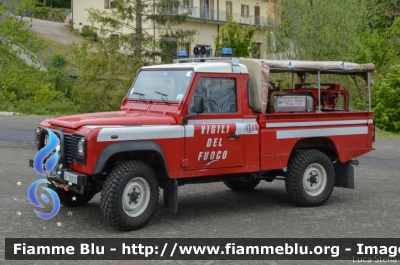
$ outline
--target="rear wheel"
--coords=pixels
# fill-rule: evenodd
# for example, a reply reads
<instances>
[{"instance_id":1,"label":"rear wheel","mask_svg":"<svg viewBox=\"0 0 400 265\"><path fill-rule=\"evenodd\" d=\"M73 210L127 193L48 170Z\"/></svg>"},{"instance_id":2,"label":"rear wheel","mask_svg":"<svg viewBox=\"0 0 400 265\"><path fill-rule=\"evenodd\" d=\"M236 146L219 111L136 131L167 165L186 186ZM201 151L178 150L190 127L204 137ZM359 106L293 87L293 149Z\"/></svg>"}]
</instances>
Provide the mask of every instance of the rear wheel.
<instances>
[{"instance_id":1,"label":"rear wheel","mask_svg":"<svg viewBox=\"0 0 400 265\"><path fill-rule=\"evenodd\" d=\"M304 150L295 154L289 162L285 185L288 193L291 198L297 205L309 207L312 206L318 206L324 204L329 199L334 187L334 169L331 161L327 155L320 151L311 149L309 150Z\"/></svg>"},{"instance_id":2,"label":"rear wheel","mask_svg":"<svg viewBox=\"0 0 400 265\"><path fill-rule=\"evenodd\" d=\"M115 166L111 171L104 184L101 195L101 210L103 215L112 226L122 231L126 231L138 229L144 226L149 220L157 207L159 195L159 186L158 181L152 169L145 163L138 161L125 161Z\"/></svg>"},{"instance_id":3,"label":"rear wheel","mask_svg":"<svg viewBox=\"0 0 400 265\"><path fill-rule=\"evenodd\" d=\"M260 181L260 179L250 180L252 181L246 181L238 179L234 179L236 180L227 180L222 182L229 188L235 191L246 191L254 189L259 183Z\"/></svg>"}]
</instances>

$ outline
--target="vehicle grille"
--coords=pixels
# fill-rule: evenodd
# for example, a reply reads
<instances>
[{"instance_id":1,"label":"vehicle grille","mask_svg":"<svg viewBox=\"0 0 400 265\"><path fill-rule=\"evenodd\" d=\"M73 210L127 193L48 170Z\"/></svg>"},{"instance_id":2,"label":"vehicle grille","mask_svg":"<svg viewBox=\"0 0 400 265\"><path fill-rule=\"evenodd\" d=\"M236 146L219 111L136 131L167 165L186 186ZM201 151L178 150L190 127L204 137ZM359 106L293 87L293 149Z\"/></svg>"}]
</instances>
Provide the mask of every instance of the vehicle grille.
<instances>
[{"instance_id":1,"label":"vehicle grille","mask_svg":"<svg viewBox=\"0 0 400 265\"><path fill-rule=\"evenodd\" d=\"M64 146L61 146L61 148L64 148L65 154L65 161L69 164L73 162L81 164L86 164L86 159L79 156L78 151L78 142L82 139L83 135L73 134L63 133L64 142ZM38 150L39 150L43 147L44 135L48 133L42 130L39 130L39 133L35 132L35 139L37 143L39 140ZM58 135L58 133L55 134Z\"/></svg>"},{"instance_id":2,"label":"vehicle grille","mask_svg":"<svg viewBox=\"0 0 400 265\"><path fill-rule=\"evenodd\" d=\"M65 142L64 145L66 158L66 162L69 163L73 162L84 163L84 159L81 158L78 153L78 148L77 150L78 143L83 136L74 134L70 134L64 133L64 138Z\"/></svg>"}]
</instances>

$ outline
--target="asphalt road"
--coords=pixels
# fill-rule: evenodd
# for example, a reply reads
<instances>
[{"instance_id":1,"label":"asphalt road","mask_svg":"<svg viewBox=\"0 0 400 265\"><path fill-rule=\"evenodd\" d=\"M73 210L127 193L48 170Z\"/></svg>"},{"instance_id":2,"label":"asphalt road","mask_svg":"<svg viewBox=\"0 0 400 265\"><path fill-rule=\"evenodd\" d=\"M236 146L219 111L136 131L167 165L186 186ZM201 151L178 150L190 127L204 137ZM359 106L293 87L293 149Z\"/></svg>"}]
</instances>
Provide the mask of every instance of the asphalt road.
<instances>
[{"instance_id":1,"label":"asphalt road","mask_svg":"<svg viewBox=\"0 0 400 265\"><path fill-rule=\"evenodd\" d=\"M221 183L186 185L179 188L179 213L173 213L162 207L162 195L160 198L158 210L146 227L137 231L127 232L120 232L109 226L102 216L99 207L99 194L85 206L73 209L62 206L58 215L46 221L41 219L33 212L35 208L30 202L27 196L27 189L33 181L42 178L33 169L28 167L27 159L35 157L36 150L33 144L33 131L42 117L0 117L0 232L3 238L10 237L20 237L35 238L39 237L108 238L227 238L231 237L238 238L303 238L366 238L370 237L385 238L400 237L400 172L400 141L379 139L374 145L376 150L360 158L360 165L355 167L355 190L335 188L331 197L324 206L313 208L301 208L294 206L287 195L282 181L275 181L271 183L263 182L253 191L244 193L237 193L230 190ZM79 264L230 264L344 264L344 262L298 261L170 261L153 262L141 261L79 261ZM75 262L69 261L4 261L4 240L2 240L0 250L0 264L71 264ZM68 216L67 211L72 211L74 215ZM61 222L62 226L57 226L57 222Z\"/></svg>"}]
</instances>

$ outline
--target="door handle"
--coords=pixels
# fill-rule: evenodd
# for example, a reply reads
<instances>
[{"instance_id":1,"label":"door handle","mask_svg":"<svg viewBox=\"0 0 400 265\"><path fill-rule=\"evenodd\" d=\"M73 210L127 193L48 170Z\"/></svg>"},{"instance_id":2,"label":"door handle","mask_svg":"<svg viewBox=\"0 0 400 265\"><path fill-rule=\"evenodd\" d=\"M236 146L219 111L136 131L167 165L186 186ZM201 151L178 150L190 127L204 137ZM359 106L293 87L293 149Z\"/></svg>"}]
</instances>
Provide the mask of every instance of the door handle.
<instances>
[{"instance_id":1,"label":"door handle","mask_svg":"<svg viewBox=\"0 0 400 265\"><path fill-rule=\"evenodd\" d=\"M228 135L227 137L230 139L233 139L238 138L242 135L236 134L232 135Z\"/></svg>"}]
</instances>

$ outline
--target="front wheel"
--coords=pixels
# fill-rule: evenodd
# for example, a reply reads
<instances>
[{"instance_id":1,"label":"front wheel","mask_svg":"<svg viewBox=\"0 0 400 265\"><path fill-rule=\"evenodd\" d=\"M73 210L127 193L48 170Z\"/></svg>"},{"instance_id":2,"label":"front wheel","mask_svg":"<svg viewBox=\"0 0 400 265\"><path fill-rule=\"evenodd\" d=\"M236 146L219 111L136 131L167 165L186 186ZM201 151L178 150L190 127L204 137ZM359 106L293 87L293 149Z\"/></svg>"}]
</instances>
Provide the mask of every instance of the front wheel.
<instances>
[{"instance_id":1,"label":"front wheel","mask_svg":"<svg viewBox=\"0 0 400 265\"><path fill-rule=\"evenodd\" d=\"M329 199L334 187L334 169L331 161L327 155L321 151L309 149L311 150L304 150L295 154L291 159L288 165L288 169L285 184L287 192L291 198L297 205L307 207L323 205Z\"/></svg>"},{"instance_id":2,"label":"front wheel","mask_svg":"<svg viewBox=\"0 0 400 265\"><path fill-rule=\"evenodd\" d=\"M138 229L144 226L152 216L158 204L159 192L159 186L158 181L152 169L145 163L138 161L125 161L115 166L111 171L105 182L102 190L100 202L102 214L112 226L122 231L126 231Z\"/></svg>"}]
</instances>

